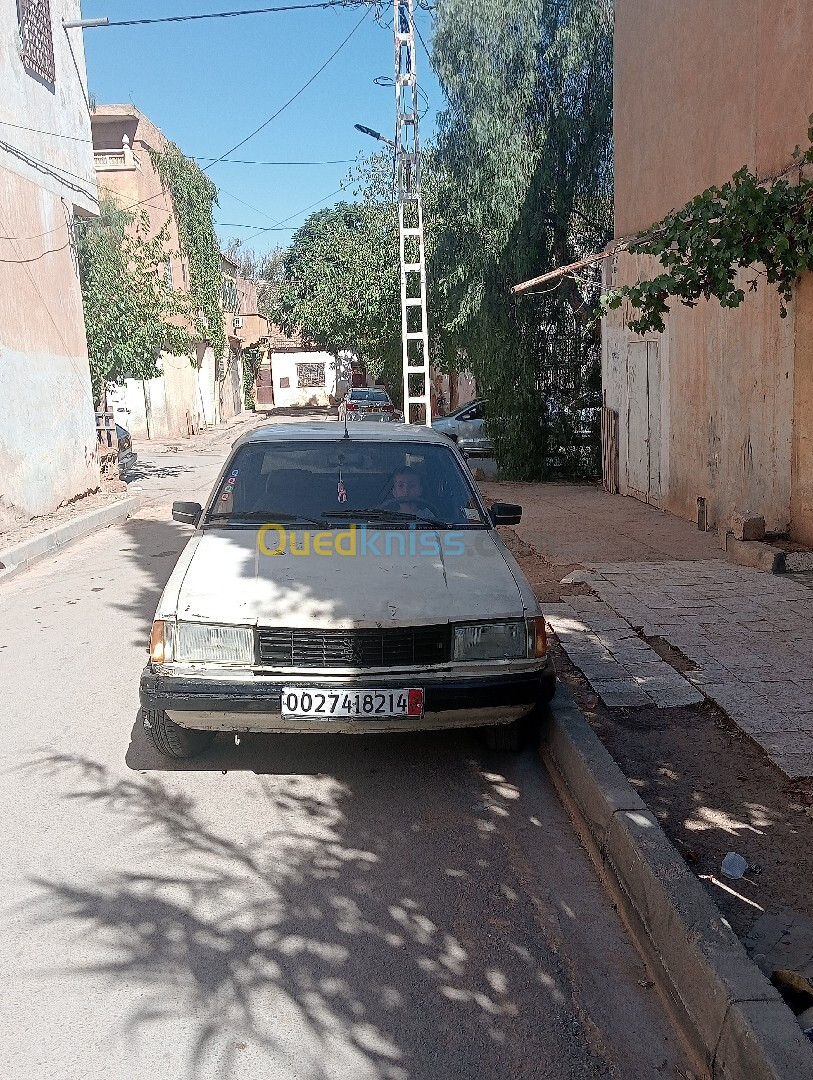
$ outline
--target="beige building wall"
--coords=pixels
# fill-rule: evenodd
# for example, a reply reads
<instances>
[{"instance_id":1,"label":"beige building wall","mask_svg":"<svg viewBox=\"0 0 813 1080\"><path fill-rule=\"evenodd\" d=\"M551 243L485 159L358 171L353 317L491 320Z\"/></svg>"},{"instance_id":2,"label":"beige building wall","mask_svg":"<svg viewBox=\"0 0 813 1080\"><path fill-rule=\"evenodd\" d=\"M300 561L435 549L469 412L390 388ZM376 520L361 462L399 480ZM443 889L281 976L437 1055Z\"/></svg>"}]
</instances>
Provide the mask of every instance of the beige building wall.
<instances>
[{"instance_id":1,"label":"beige building wall","mask_svg":"<svg viewBox=\"0 0 813 1080\"><path fill-rule=\"evenodd\" d=\"M805 279L786 320L779 319L779 298L774 289L763 286L732 312L712 300L689 310L674 302L665 333L642 339L626 330L627 306L604 321L603 375L606 404L620 413L620 489L693 521L705 509L708 526L727 527L735 511L764 515L768 530L790 530L793 537L813 545L813 285ZM723 184L743 164L766 178L789 165L794 146L807 144L808 115L813 112L813 23L805 0L752 0L733 9L729 0L617 0L614 67L615 233L620 238L644 230L712 184ZM606 284L634 283L658 271L656 261L623 254L605 272Z\"/></svg>"},{"instance_id":2,"label":"beige building wall","mask_svg":"<svg viewBox=\"0 0 813 1080\"><path fill-rule=\"evenodd\" d=\"M96 213L96 187L92 159L81 31L63 31L62 20L79 19L79 0L51 0L50 42L53 50L53 73L50 79L33 70L23 50L16 3L0 3L0 527L12 520L40 515L99 486L94 413L78 271L73 246L74 218Z\"/></svg>"},{"instance_id":3,"label":"beige building wall","mask_svg":"<svg viewBox=\"0 0 813 1080\"><path fill-rule=\"evenodd\" d=\"M120 206L136 214L146 213L152 235L166 227L168 231L167 251L173 289L188 292L189 273L187 260L180 255L180 244L171 196L153 165L149 150L163 150L166 145L164 134L132 105L103 105L96 108L92 116L94 158L100 198L109 195ZM144 381L128 379L122 392L112 394L117 421L125 426L136 439L184 437L220 420L218 396L214 384L214 363L205 363L207 350L200 348L198 354L178 357L167 354L160 356L161 377Z\"/></svg>"}]
</instances>

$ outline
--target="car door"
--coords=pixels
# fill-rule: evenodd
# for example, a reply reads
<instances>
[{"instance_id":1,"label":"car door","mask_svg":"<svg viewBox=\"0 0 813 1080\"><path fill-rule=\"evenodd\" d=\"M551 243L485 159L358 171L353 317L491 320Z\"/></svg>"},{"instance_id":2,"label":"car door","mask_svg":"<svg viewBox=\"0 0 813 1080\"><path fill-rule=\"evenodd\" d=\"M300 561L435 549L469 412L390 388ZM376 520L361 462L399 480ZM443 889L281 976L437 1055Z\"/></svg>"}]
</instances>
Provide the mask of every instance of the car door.
<instances>
[{"instance_id":1,"label":"car door","mask_svg":"<svg viewBox=\"0 0 813 1080\"><path fill-rule=\"evenodd\" d=\"M473 451L482 451L486 446L482 403L479 402L473 405L459 416L458 443L462 449Z\"/></svg>"}]
</instances>

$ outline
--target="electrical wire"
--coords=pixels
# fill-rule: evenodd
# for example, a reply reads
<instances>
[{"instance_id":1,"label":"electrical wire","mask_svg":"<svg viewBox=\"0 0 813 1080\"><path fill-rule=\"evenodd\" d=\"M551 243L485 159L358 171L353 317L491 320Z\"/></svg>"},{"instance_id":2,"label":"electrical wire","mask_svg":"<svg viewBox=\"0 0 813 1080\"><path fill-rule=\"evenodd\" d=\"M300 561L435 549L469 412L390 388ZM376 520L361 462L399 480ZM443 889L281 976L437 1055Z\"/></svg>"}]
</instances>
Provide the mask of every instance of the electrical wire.
<instances>
[{"instance_id":1,"label":"electrical wire","mask_svg":"<svg viewBox=\"0 0 813 1080\"><path fill-rule=\"evenodd\" d=\"M303 10L326 9L340 7L358 7L365 4L367 0L322 0L320 2L290 5L284 5L260 8L233 10L221 12L195 14L110 21L100 24L99 28L135 26L185 22L211 19L230 18L253 15Z\"/></svg>"},{"instance_id":2,"label":"electrical wire","mask_svg":"<svg viewBox=\"0 0 813 1080\"><path fill-rule=\"evenodd\" d=\"M207 171L254 137L275 119L305 91L318 76L331 62L357 31L370 13L371 8L367 7L361 18L346 37L322 65L294 95L283 104L280 108L258 127L248 135L226 151L218 158L205 167L203 171Z\"/></svg>"},{"instance_id":3,"label":"electrical wire","mask_svg":"<svg viewBox=\"0 0 813 1080\"><path fill-rule=\"evenodd\" d=\"M219 159L225 162L247 165L268 166L317 166L339 164L352 164L355 159L334 159L303 161L270 161L237 159L226 157ZM92 138L86 138L58 132L41 129L4 120L0 120L0 126L8 127L23 131L84 143L92 143ZM210 156L187 154L186 156L195 161L209 161L213 162L219 160Z\"/></svg>"},{"instance_id":4,"label":"electrical wire","mask_svg":"<svg viewBox=\"0 0 813 1080\"><path fill-rule=\"evenodd\" d=\"M416 21L415 24L415 30L426 54L432 69L437 74L434 62L431 54L424 40Z\"/></svg>"},{"instance_id":5,"label":"electrical wire","mask_svg":"<svg viewBox=\"0 0 813 1080\"><path fill-rule=\"evenodd\" d=\"M221 221L218 225L218 229L255 229L256 231L244 238L243 243L247 244L249 240L253 240L263 232L286 232L290 230L281 228L287 221L306 213L314 207L326 202L345 189L343 184L328 195L324 195L323 199L318 199L309 206L305 206L294 214L290 214L278 221L272 226L263 226L241 225L228 221Z\"/></svg>"},{"instance_id":6,"label":"electrical wire","mask_svg":"<svg viewBox=\"0 0 813 1080\"><path fill-rule=\"evenodd\" d=\"M232 163L248 165L269 166L315 166L339 164L353 164L356 159L338 159L303 161L269 161L237 159L226 157L218 159L207 156L195 155L186 155L194 161L204 161Z\"/></svg>"},{"instance_id":7,"label":"electrical wire","mask_svg":"<svg viewBox=\"0 0 813 1080\"><path fill-rule=\"evenodd\" d=\"M34 133L57 137L79 142L91 143L92 139L39 129L25 125L16 124L9 121L0 120L0 126L9 127Z\"/></svg>"}]
</instances>

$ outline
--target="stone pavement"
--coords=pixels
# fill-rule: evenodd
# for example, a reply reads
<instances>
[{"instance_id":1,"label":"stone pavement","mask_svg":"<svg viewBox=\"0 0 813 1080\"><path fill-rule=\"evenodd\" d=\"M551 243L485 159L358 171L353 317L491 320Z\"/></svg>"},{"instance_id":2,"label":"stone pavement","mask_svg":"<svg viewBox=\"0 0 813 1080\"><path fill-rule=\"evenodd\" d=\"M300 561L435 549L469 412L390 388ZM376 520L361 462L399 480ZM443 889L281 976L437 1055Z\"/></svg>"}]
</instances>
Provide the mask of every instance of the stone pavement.
<instances>
[{"instance_id":1,"label":"stone pavement","mask_svg":"<svg viewBox=\"0 0 813 1080\"><path fill-rule=\"evenodd\" d=\"M488 483L481 485L490 497L522 504L524 517L516 532L554 567L585 567L563 578L565 584L584 581L596 595L562 595L559 603L542 603L543 612L567 653L607 706L682 706L710 699L763 748L773 762L791 779L813 775L813 573L774 575L729 563L717 545L716 536L698 531L695 525L626 497L610 495L589 485ZM644 639L658 637L680 651L689 661L683 676L659 657Z\"/></svg>"},{"instance_id":2,"label":"stone pavement","mask_svg":"<svg viewBox=\"0 0 813 1080\"><path fill-rule=\"evenodd\" d=\"M543 613L572 662L579 668L608 707L626 706L655 706L660 708L691 705L704 701L703 694L688 683L672 666L665 662L619 614L595 596L568 597L561 605L542 604Z\"/></svg>"},{"instance_id":3,"label":"stone pavement","mask_svg":"<svg viewBox=\"0 0 813 1080\"><path fill-rule=\"evenodd\" d=\"M566 604L546 607L545 614L567 652L608 706L653 704L660 707L697 703L705 697L715 702L764 749L774 763L792 778L813 775L813 599L810 588L800 581L714 561L598 564L592 571L570 576L591 586L597 596L565 597ZM642 637L660 637L681 652L693 665L684 678L648 648Z\"/></svg>"}]
</instances>

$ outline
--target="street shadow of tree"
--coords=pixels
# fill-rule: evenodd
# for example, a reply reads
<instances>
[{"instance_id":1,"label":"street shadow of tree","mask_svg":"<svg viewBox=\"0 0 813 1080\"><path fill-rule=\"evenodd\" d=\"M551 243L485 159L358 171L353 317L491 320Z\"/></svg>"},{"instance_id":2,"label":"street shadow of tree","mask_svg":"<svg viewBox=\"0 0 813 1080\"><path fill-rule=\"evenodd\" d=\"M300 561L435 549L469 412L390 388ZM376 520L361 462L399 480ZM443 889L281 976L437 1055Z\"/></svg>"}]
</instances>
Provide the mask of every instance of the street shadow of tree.
<instances>
[{"instance_id":1,"label":"street shadow of tree","mask_svg":"<svg viewBox=\"0 0 813 1080\"><path fill-rule=\"evenodd\" d=\"M186 1076L226 1076L246 1049L287 1077L380 1077L384 1080L446 1076L543 1077L564 1075L548 1060L552 1041L566 1039L591 1066L584 1076L604 1076L606 1063L591 1054L589 1035L573 1019L572 991L563 963L545 942L537 907L511 869L501 831L520 812L520 791L500 774L486 771L472 791L471 778L450 781L452 760L472 749L470 732L430 738L410 757L406 737L379 736L357 754L357 740L311 737L311 770L292 767L305 739L278 751L279 765L272 775L259 772L256 792L241 786L241 803L230 804L219 794L215 810L206 797L216 776L186 792L156 774L124 778L89 758L52 753L36 766L65 787L64 799L93 804L121 825L122 845L133 848L132 868L119 852L113 867L72 883L39 876L40 900L25 915L82 936L83 971L118 988L125 980L138 1004L127 1019L130 1037L148 1037L168 1022L194 1026ZM450 821L450 787L473 793L477 803ZM539 1017L545 1016L546 1037L541 1041Z\"/></svg>"}]
</instances>

